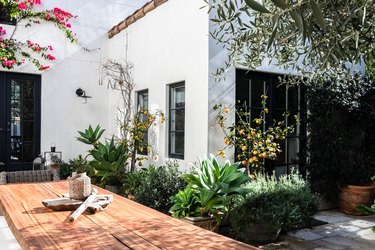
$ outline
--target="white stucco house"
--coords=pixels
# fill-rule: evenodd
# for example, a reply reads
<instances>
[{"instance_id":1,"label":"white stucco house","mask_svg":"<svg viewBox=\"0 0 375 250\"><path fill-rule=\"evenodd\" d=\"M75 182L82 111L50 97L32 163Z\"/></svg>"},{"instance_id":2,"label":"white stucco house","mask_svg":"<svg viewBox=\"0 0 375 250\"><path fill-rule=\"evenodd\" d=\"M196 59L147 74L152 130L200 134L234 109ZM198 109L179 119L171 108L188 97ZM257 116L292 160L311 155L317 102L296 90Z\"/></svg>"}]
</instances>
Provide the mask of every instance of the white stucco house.
<instances>
[{"instance_id":1,"label":"white stucco house","mask_svg":"<svg viewBox=\"0 0 375 250\"><path fill-rule=\"evenodd\" d=\"M299 116L303 115L303 92L300 88L278 87L278 76L284 71L271 67L263 67L255 72L248 72L244 69L232 67L224 79L216 82L212 74L227 60L226 51L209 36L209 31L213 29L207 9L201 9L206 3L202 0L168 0L138 1L136 6L133 1L84 0L80 1L46 1L42 7L47 8L58 5L79 16L72 24L80 40L80 45L70 45L58 30L54 31L46 24L30 28L20 26L18 33L19 38L41 39L57 45L56 56L59 60L47 71L41 74L28 65L9 71L0 71L2 88L11 79L27 76L34 78L40 92L40 111L36 110L36 117L33 138L34 152L27 151L30 155L23 154L24 159L30 160L39 152L50 151L50 143L55 142L58 151L62 151L64 161L83 153L88 148L75 140L76 131L85 129L89 124L99 124L106 129L106 136L117 133L116 116L119 99L118 94L99 84L99 65L108 59L129 61L133 66L133 73L135 85L134 106L145 105L152 111L161 110L166 114L167 122L152 128L148 138L149 142L157 152L157 160L150 158L150 163L161 164L169 159L178 159L182 168L187 168L187 163L196 161L196 157L214 153L223 147L223 134L215 124L215 113L212 108L215 104L234 105L237 99L246 102L255 115L260 106L259 97L264 93L270 96L270 119L278 118L286 110ZM303 123L285 142L283 155L269 167L280 173L299 163L297 155L304 142ZM0 161L10 163L10 146L10 130L7 137L5 132L15 119L5 118L6 109L2 105L0 125L0 136L1 150ZM85 105L75 93L79 87L91 97ZM227 150L226 155L233 160L235 150ZM0 93L6 95L6 90L2 89ZM14 163L12 169L18 169ZM52 31L46 34L45 29ZM27 127L20 127L26 131Z\"/></svg>"}]
</instances>

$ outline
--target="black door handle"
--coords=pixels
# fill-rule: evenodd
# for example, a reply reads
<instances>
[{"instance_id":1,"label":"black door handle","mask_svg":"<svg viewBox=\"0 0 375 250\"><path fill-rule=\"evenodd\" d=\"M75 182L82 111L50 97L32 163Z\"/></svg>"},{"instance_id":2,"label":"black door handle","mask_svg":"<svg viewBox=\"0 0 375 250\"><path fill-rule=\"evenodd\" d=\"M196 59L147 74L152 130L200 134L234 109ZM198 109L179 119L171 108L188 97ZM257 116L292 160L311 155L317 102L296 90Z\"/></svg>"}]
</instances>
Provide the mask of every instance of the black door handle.
<instances>
[{"instance_id":1,"label":"black door handle","mask_svg":"<svg viewBox=\"0 0 375 250\"><path fill-rule=\"evenodd\" d=\"M2 128L0 128L0 132L4 131L4 129Z\"/></svg>"}]
</instances>

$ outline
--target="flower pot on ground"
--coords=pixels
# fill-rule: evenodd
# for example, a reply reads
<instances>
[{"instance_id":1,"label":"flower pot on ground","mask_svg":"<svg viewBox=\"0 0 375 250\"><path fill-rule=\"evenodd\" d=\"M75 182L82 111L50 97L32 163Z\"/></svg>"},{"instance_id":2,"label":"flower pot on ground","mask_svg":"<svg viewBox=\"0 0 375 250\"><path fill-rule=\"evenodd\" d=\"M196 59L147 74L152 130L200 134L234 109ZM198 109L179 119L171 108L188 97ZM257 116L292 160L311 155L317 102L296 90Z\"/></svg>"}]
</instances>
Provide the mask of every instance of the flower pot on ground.
<instances>
[{"instance_id":1,"label":"flower pot on ground","mask_svg":"<svg viewBox=\"0 0 375 250\"><path fill-rule=\"evenodd\" d=\"M365 215L365 213L358 211L357 207L361 205L366 206L370 206L373 204L375 196L374 189L375 189L375 185L359 186L349 185L341 189L339 200L339 207L340 211L346 214L353 215Z\"/></svg>"}]
</instances>

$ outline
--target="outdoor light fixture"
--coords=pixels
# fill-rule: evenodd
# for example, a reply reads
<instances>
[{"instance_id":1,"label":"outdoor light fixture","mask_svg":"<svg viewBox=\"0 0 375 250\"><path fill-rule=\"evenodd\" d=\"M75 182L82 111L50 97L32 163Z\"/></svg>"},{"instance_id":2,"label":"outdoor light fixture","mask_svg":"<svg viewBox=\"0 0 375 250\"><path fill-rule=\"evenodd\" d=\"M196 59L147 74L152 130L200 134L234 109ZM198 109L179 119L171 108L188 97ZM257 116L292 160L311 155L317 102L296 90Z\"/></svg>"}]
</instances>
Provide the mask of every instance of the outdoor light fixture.
<instances>
[{"instance_id":1,"label":"outdoor light fixture","mask_svg":"<svg viewBox=\"0 0 375 250\"><path fill-rule=\"evenodd\" d=\"M76 95L80 97L82 97L82 103L85 104L87 103L87 98L92 98L91 96L87 96L85 91L80 88L79 87L76 91Z\"/></svg>"}]
</instances>

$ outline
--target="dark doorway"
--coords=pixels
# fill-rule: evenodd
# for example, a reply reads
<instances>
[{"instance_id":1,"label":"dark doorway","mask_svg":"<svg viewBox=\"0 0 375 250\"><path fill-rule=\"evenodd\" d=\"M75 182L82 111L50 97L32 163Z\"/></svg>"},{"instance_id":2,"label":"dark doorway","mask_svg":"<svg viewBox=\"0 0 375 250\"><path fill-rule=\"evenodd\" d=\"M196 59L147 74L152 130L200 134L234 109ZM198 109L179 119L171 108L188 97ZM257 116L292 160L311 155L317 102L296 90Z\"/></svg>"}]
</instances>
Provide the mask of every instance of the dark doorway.
<instances>
[{"instance_id":1,"label":"dark doorway","mask_svg":"<svg viewBox=\"0 0 375 250\"><path fill-rule=\"evenodd\" d=\"M28 170L32 169L32 162L38 154L40 150L40 133L41 89L41 80L40 76L36 75L23 74L0 72L0 162L4 162L6 171L13 171Z\"/></svg>"},{"instance_id":2,"label":"dark doorway","mask_svg":"<svg viewBox=\"0 0 375 250\"><path fill-rule=\"evenodd\" d=\"M306 144L305 110L306 110L303 87L297 86L289 86L284 84L280 84L279 75L268 73L249 71L236 69L236 95L237 105L244 107L251 113L251 120L260 116L262 108L261 99L261 95L268 95L267 106L269 112L266 117L266 126L271 126L274 120L280 121L284 119L283 114L288 111L291 114L285 124L295 124L294 116L298 116L300 123L296 127L295 131L287 135L286 140L280 143L282 151L279 155L276 161L265 161L265 168L267 172L275 171L277 176L281 174L286 174L290 172L291 168L299 169L302 174L304 172L305 162L305 157L301 156Z\"/></svg>"}]
</instances>

